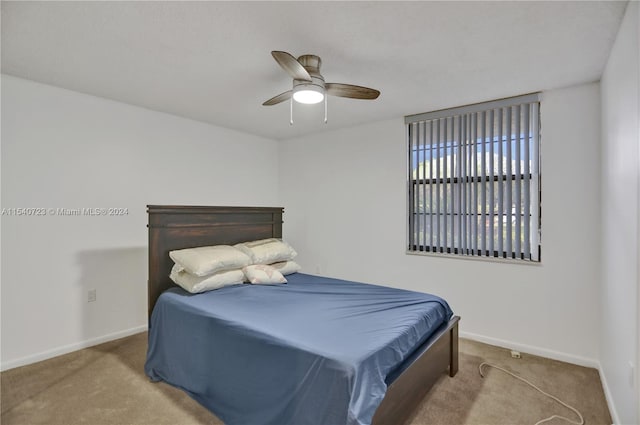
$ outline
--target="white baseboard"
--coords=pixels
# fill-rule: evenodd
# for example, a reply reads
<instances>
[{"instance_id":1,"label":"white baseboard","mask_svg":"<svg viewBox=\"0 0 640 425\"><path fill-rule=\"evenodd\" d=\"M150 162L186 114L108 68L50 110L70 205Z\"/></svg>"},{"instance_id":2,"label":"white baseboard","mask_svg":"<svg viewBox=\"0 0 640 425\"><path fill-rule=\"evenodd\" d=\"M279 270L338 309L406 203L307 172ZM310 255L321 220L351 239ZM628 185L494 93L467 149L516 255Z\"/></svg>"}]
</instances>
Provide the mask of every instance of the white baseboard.
<instances>
[{"instance_id":1,"label":"white baseboard","mask_svg":"<svg viewBox=\"0 0 640 425\"><path fill-rule=\"evenodd\" d=\"M598 369L604 392L611 416L613 424L621 424L613 399L604 371L599 363Z\"/></svg>"},{"instance_id":2,"label":"white baseboard","mask_svg":"<svg viewBox=\"0 0 640 425\"><path fill-rule=\"evenodd\" d=\"M76 343L60 347L6 362L2 362L0 365L0 371L3 371L27 365L79 350L121 338L146 331L148 326L144 325L105 335Z\"/></svg>"},{"instance_id":3,"label":"white baseboard","mask_svg":"<svg viewBox=\"0 0 640 425\"><path fill-rule=\"evenodd\" d=\"M468 339L504 348L511 349L538 356L582 366L594 368L598 370L605 397L612 419L612 424L620 424L620 422L607 381L606 376L599 361L595 359L591 359L566 353L541 348L485 336L461 331L458 336Z\"/></svg>"},{"instance_id":4,"label":"white baseboard","mask_svg":"<svg viewBox=\"0 0 640 425\"><path fill-rule=\"evenodd\" d=\"M561 352L509 341L461 331L459 334L461 337L492 345L519 351L555 360L592 368L599 369L600 365L598 360L583 357Z\"/></svg>"}]
</instances>

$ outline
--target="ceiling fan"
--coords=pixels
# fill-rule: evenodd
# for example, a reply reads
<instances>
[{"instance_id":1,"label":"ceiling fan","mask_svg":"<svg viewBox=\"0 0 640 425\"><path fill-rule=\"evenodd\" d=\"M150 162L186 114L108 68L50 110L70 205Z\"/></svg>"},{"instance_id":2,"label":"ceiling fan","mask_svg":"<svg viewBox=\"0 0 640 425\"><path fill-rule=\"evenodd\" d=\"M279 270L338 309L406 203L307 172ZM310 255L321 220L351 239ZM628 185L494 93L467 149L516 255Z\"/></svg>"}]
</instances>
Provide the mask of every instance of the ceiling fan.
<instances>
[{"instance_id":1,"label":"ceiling fan","mask_svg":"<svg viewBox=\"0 0 640 425\"><path fill-rule=\"evenodd\" d=\"M319 73L322 62L319 56L307 54L296 58L285 51L271 51L272 55L276 61L293 79L293 88L264 102L262 106L269 106L290 100L290 124L293 124L293 100L305 104L314 104L325 101L325 124L327 121L327 95L349 98L371 100L376 99L381 93L377 90L361 86L338 83L325 83L324 77Z\"/></svg>"}]
</instances>

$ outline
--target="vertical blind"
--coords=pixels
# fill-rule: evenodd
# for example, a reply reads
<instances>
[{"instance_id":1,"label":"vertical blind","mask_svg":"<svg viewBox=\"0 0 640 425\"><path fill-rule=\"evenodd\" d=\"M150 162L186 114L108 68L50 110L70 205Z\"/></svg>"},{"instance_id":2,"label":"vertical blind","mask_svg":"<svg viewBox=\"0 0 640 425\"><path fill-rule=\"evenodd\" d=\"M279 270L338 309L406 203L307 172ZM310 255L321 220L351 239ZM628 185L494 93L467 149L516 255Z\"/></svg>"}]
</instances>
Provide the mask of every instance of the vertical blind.
<instances>
[{"instance_id":1,"label":"vertical blind","mask_svg":"<svg viewBox=\"0 0 640 425\"><path fill-rule=\"evenodd\" d=\"M540 218L539 99L537 93L517 97L405 117L408 147L408 251L540 261Z\"/></svg>"}]
</instances>

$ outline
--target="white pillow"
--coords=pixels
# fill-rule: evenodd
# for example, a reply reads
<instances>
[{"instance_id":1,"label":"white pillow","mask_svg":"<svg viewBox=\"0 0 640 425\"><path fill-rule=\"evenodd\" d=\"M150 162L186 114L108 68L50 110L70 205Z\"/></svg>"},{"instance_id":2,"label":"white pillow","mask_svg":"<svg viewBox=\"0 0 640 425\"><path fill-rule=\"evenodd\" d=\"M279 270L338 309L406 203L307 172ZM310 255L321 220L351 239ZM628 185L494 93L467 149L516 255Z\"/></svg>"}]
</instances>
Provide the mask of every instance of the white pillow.
<instances>
[{"instance_id":1,"label":"white pillow","mask_svg":"<svg viewBox=\"0 0 640 425\"><path fill-rule=\"evenodd\" d=\"M276 239L265 239L249 242L241 243L234 246L246 254L251 258L251 264L268 264L291 260L298 254L290 245L283 241Z\"/></svg>"},{"instance_id":2,"label":"white pillow","mask_svg":"<svg viewBox=\"0 0 640 425\"><path fill-rule=\"evenodd\" d=\"M236 269L240 269L245 266L251 264L251 258L241 251L229 245L218 245L216 246L211 246L192 248L170 251L169 256L174 262L184 270L196 276L206 276L219 271Z\"/></svg>"},{"instance_id":3,"label":"white pillow","mask_svg":"<svg viewBox=\"0 0 640 425\"><path fill-rule=\"evenodd\" d=\"M297 263L293 261L287 261L281 262L271 264L269 265L279 271L283 275L288 275L297 272L301 270L301 266Z\"/></svg>"},{"instance_id":4,"label":"white pillow","mask_svg":"<svg viewBox=\"0 0 640 425\"><path fill-rule=\"evenodd\" d=\"M244 274L241 269L221 271L205 277L200 277L189 273L176 264L172 268L170 276L171 280L186 290L191 293L198 293L218 289L227 286L235 284L243 283L244 279Z\"/></svg>"},{"instance_id":5,"label":"white pillow","mask_svg":"<svg viewBox=\"0 0 640 425\"><path fill-rule=\"evenodd\" d=\"M261 265L252 265L244 267L242 270L248 282L252 284L263 284L288 283L285 277L276 269L268 265L259 264Z\"/></svg>"}]
</instances>

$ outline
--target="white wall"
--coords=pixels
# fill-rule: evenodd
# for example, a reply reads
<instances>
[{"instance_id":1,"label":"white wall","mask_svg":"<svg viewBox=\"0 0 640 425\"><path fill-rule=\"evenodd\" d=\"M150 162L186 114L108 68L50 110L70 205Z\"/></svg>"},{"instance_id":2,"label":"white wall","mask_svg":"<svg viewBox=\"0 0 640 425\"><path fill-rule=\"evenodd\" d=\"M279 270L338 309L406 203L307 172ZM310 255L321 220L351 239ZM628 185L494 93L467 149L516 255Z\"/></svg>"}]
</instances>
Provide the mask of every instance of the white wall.
<instances>
[{"instance_id":1,"label":"white wall","mask_svg":"<svg viewBox=\"0 0 640 425\"><path fill-rule=\"evenodd\" d=\"M602 229L603 256L601 300L602 304L600 356L606 384L615 409L618 422L625 424L638 423L638 386L633 384L633 374L630 364L638 360L638 336L640 329L638 321L639 261L639 229L640 211L638 206L640 165L639 98L640 82L638 20L639 22L638 2L630 2L612 50L601 81L602 113Z\"/></svg>"},{"instance_id":2,"label":"white wall","mask_svg":"<svg viewBox=\"0 0 640 425\"><path fill-rule=\"evenodd\" d=\"M402 118L280 142L280 197L286 208L285 236L300 251L299 260L307 272L390 285L438 294L446 298L461 317L461 330L468 336L501 345L507 345L552 357L595 366L598 358L599 300L599 166L599 84L589 84L544 93L541 107L542 137L542 188L543 216L542 264L537 266L405 255L406 167L405 129Z\"/></svg>"},{"instance_id":3,"label":"white wall","mask_svg":"<svg viewBox=\"0 0 640 425\"><path fill-rule=\"evenodd\" d=\"M44 358L116 336L142 330L146 324L147 253L146 204L255 205L276 206L278 154L276 142L140 108L3 75L2 80L2 208L38 207L49 208L117 207L128 208L128 215L112 217L68 216L2 216L2 299L1 303L2 369ZM88 289L97 289L97 302L87 303Z\"/></svg>"}]
</instances>

